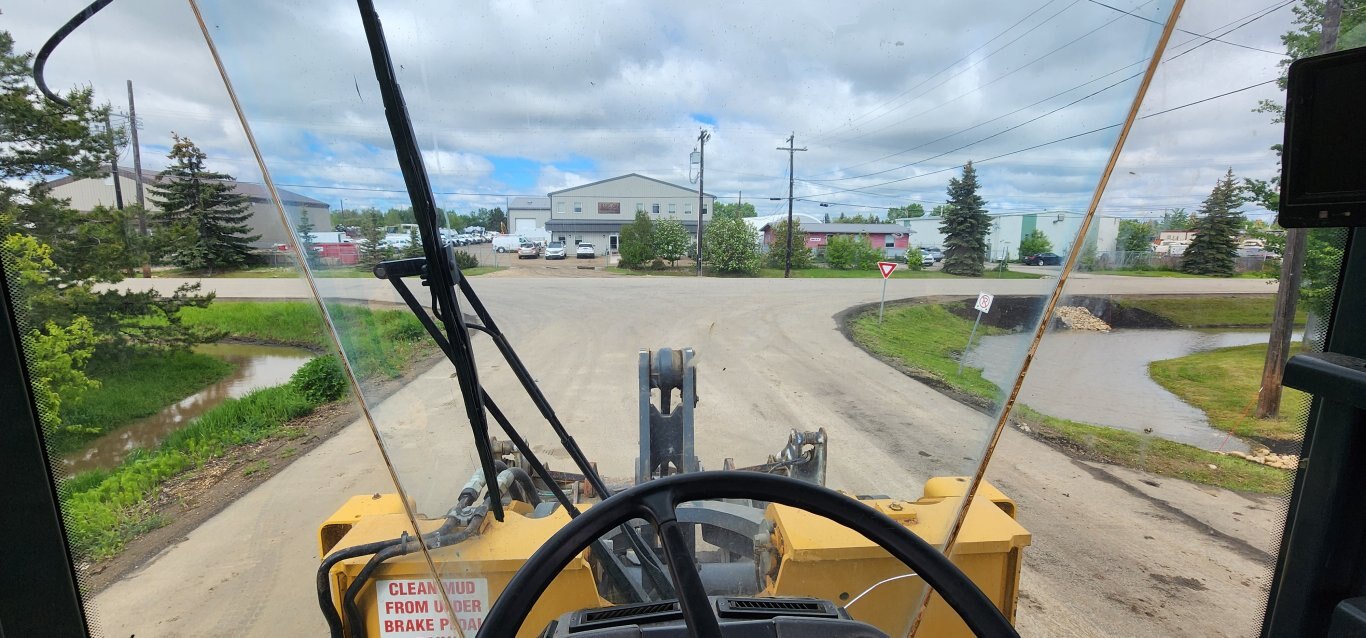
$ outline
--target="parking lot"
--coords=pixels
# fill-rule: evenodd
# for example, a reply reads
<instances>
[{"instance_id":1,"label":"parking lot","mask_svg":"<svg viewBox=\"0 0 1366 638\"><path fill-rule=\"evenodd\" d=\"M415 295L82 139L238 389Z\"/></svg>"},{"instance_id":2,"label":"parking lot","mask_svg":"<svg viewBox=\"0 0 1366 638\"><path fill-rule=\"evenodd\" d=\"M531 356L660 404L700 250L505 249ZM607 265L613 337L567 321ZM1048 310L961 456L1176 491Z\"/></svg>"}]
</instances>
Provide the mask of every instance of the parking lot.
<instances>
[{"instance_id":1,"label":"parking lot","mask_svg":"<svg viewBox=\"0 0 1366 638\"><path fill-rule=\"evenodd\" d=\"M609 258L602 255L603 247L596 247L599 256L591 259L575 257L574 247L566 247L566 259L547 260L543 257L531 258L520 258L516 252L496 253L491 243L470 245L455 248L477 256L480 266L506 267L506 270L485 275L503 277L514 276L590 276L608 276L604 269L609 263ZM614 265L616 257L610 257Z\"/></svg>"}]
</instances>

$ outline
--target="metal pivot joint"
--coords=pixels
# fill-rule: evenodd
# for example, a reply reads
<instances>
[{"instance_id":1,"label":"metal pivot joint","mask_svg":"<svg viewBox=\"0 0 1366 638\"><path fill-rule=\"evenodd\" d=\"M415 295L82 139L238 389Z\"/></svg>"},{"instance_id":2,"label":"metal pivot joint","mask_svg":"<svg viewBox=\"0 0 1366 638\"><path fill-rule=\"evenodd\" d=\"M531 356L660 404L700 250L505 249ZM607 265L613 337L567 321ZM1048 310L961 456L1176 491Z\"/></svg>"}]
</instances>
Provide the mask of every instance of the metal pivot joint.
<instances>
[{"instance_id":1,"label":"metal pivot joint","mask_svg":"<svg viewBox=\"0 0 1366 638\"><path fill-rule=\"evenodd\" d=\"M636 483L642 483L653 478L701 470L694 448L694 409L698 402L696 389L697 371L693 363L694 351L690 347L680 350L662 348L655 351L639 350L639 408L640 430ZM652 390L658 390L659 403L655 406ZM674 403L675 390L679 401Z\"/></svg>"}]
</instances>

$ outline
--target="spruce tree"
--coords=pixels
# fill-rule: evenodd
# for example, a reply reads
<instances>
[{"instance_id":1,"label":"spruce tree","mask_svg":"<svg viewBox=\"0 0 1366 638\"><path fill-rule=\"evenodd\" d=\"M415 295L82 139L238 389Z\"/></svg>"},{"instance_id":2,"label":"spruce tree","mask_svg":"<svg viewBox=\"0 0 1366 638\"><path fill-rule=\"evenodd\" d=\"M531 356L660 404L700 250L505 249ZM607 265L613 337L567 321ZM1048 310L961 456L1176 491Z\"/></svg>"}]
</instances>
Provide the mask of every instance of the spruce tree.
<instances>
[{"instance_id":1,"label":"spruce tree","mask_svg":"<svg viewBox=\"0 0 1366 638\"><path fill-rule=\"evenodd\" d=\"M1228 277L1234 275L1234 258L1237 252L1236 238L1240 231L1244 219L1237 209L1245 202L1243 192L1229 168L1225 176L1217 182L1211 193L1202 204L1199 212L1190 227L1196 233L1190 245L1183 254L1181 268L1186 273Z\"/></svg>"},{"instance_id":2,"label":"spruce tree","mask_svg":"<svg viewBox=\"0 0 1366 638\"><path fill-rule=\"evenodd\" d=\"M983 262L986 252L986 239L990 229L990 218L985 207L986 203L978 194L978 184L975 170L970 161L964 166L961 178L952 178L947 189L948 207L943 213L940 231L945 234L944 247L945 254L943 270L948 273L963 276L981 277L983 270Z\"/></svg>"},{"instance_id":3,"label":"spruce tree","mask_svg":"<svg viewBox=\"0 0 1366 638\"><path fill-rule=\"evenodd\" d=\"M251 243L259 239L261 235L249 235L251 228L246 222L250 215L248 198L232 191L232 176L208 170L205 166L206 154L188 138L173 134L174 143L168 157L173 163L162 171L157 182L150 187L153 200L161 210L157 215L171 262L186 269L211 271L225 267L236 267L245 264L251 252Z\"/></svg>"},{"instance_id":4,"label":"spruce tree","mask_svg":"<svg viewBox=\"0 0 1366 638\"><path fill-rule=\"evenodd\" d=\"M315 227L311 220L307 209L300 210L300 217L297 229L301 251L305 259L310 265L315 264L317 260L315 250L316 238L314 234Z\"/></svg>"}]
</instances>

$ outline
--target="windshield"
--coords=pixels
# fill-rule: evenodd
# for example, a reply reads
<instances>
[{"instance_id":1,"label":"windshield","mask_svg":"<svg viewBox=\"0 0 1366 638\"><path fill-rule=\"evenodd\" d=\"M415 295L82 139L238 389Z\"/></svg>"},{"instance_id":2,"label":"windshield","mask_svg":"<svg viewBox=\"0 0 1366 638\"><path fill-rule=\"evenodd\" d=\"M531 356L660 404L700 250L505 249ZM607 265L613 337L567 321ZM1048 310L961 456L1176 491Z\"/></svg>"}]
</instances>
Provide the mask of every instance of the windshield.
<instances>
[{"instance_id":1,"label":"windshield","mask_svg":"<svg viewBox=\"0 0 1366 638\"><path fill-rule=\"evenodd\" d=\"M149 579L118 578L97 599L112 636L162 617L176 634L212 633L191 610L219 619L252 607L294 633L325 633L333 619L317 611L320 586L338 622L366 624L371 635L474 635L520 565L600 497L666 476L728 469L779 475L844 492L950 555L1010 618L1049 629L1048 613L1082 593L1058 567L1021 579L1026 561L1100 554L1102 528L1067 549L1040 542L1040 530L1139 525L1087 517L1065 503L1094 489L1154 501L1160 483L1204 477L1216 452L1258 457L1261 440L1214 427L1181 391L1188 371L1158 364L1197 352L1267 340L1228 328L1263 324L1269 301L1215 335L1178 329L1207 325L1186 318L1274 293L1265 278L1137 275L1175 270L1195 247L1190 212L1223 196L1251 217L1268 217L1239 179L1270 174L1278 131L1260 115L1241 129L1249 146L1197 155L1157 116L1224 95L1275 97L1274 75L1251 86L1205 86L1214 67L1179 68L1215 46L1213 17L1171 36L1174 2L1036 2L988 11L955 3L777 3L746 5L437 6L385 1L377 7L417 148L396 144L363 23L353 5L307 0L291 3L198 1L205 31L187 17L179 41L222 62L150 98L149 112L173 121L176 91L218 95L213 115L190 117L213 165L250 190L252 264L204 265L176 234L147 258L166 285L198 281L218 296L188 310L200 340L287 341L304 349L297 367L327 390L290 419L323 405L354 405L323 454L293 444L279 475L306 487L258 493L227 554L274 579L235 584L231 600L178 594L171 563L149 563ZM691 552L711 596L818 597L890 635L961 629L957 616L916 576L844 524L766 501L716 499L682 507ZM567 611L676 598L657 535L641 521L608 530L561 572L521 629L530 636ZM1185 537L1161 535L1174 557L1145 571L1163 589L1231 591L1180 575L1179 557L1205 550ZM1238 273L1270 273L1279 257L1263 227L1237 227ZM195 163L193 144L161 126L155 172ZM375 551L316 568L338 549L404 538L401 552L369 566ZM1147 458L1180 446L1183 469L1147 479ZM1238 494L1279 490L1258 468L1239 475ZM436 254L455 265L454 290L432 284ZM1164 306L1173 294L1218 298L1197 308ZM1240 553L1240 575L1275 550L1258 547ZM1123 456L1144 459L1101 479L1097 467ZM155 183L157 201L174 203L176 175ZM403 173L398 157L417 158L428 184ZM153 222L189 234L185 223L153 215ZM548 258L539 248L586 253Z\"/></svg>"},{"instance_id":2,"label":"windshield","mask_svg":"<svg viewBox=\"0 0 1366 638\"><path fill-rule=\"evenodd\" d=\"M509 6L478 16L395 3L381 12L394 62L439 206L458 210L489 205L465 192L468 166L497 182L526 185L521 195L549 197L548 234L574 233L578 253L595 251L590 233L619 235L619 269L638 235L683 226L685 242L694 238L698 206L717 273L750 267L727 254L726 233L750 233L755 261L768 260L787 240L765 241L784 219L766 199L731 210L731 193L778 194L784 154L757 150L787 136L757 121L790 122L803 131L786 145L802 148L803 202L803 227L802 247L832 263L842 242L864 242L852 269L904 258L910 236L939 236L946 223L929 216L946 191L957 205L988 211L977 184L1089 152L1095 160L1067 163L1074 186L994 201L993 225L1040 224L1039 205L1066 212L1044 224L1058 246L1082 246L1077 232L1172 5L1152 1L1132 10L1147 20L1096 8L1063 20L1063 7L1022 7L996 24L971 23L984 37L913 37L932 14L947 36L969 12L834 5L787 9L788 26L772 30L767 10L729 7L714 16L655 8L578 7L528 22ZM881 360L893 353L900 328L866 312L877 288L839 286L820 296L772 290L768 280L718 278L685 303L663 279L602 280L586 296L608 334L583 334L580 315L560 332L544 318L500 310L521 293L515 279L472 280L556 412L606 482L619 487L663 471L747 467L818 452L824 484L852 493L918 501L934 477L960 477L963 487L934 494L943 504L924 511L916 533L940 546L950 544L960 523L961 497L979 477L1010 386L984 378L984 373L1012 377L1023 365L1028 337L967 350L964 371L945 370L978 404L931 399ZM360 23L346 12L262 7L276 28L311 34L311 46L284 54L259 45L262 15L233 4L205 3L215 42L274 178L288 184L312 183L297 168L322 155L357 157L345 149L366 148L367 164L392 167L369 186L390 189L379 205L407 207ZM458 390L438 364L395 411L361 378L362 399L374 403L374 425L398 481L418 513L433 517L448 510L478 465ZM643 432L661 437L664 425L641 426L637 351L691 348L698 401L681 424L692 456L658 466L639 442ZM1028 336L1058 279L1012 272L988 279L964 278L965 292L1007 296L978 330L983 337L1016 328ZM554 440L489 343L476 339L480 381L553 470L583 473L550 445ZM927 591L912 579L886 584L850 611L890 632L909 630ZM789 585L785 593L846 600L890 575L894 565L868 566L830 584ZM739 561L714 539L706 553L753 575L732 584L733 593L760 594L775 581L804 582L799 575L764 574L752 561ZM979 274L1018 255L1022 230L1003 231L981 245L968 270ZM354 305L359 281L314 278L324 302L336 309ZM496 589L507 575L438 561L442 577ZM1098 132L1070 141L1054 141L1077 132L1074 118L1047 115L1039 101L1060 109L1066 97ZM1049 33L1051 42L1013 50L983 38L1004 31ZM934 312L954 321L976 318L971 302L897 309L896 314ZM918 203L927 216L898 222L887 208L866 208L870 191L883 202ZM274 117L301 91L310 95L313 123ZM647 573L636 548L614 536L628 570ZM987 145L993 135L1022 147L1049 145L995 160L1007 147ZM507 52L501 71L474 63L495 49ZM834 46L794 48L789 33L801 33ZM893 67L909 71L892 86L872 88ZM790 437L822 432L829 445L795 444ZM911 280L896 292L903 297L928 289L926 280ZM702 321L658 320L649 307ZM342 342L371 336L339 325ZM600 586L600 594L627 603L626 592ZM394 299L382 282L364 297ZM1038 121L1017 136L1006 132L1032 118ZM574 367L553 344L572 346ZM1019 54L1028 64L990 64ZM584 298L583 289L545 292ZM478 615L455 613L468 628ZM426 570L414 560L408 578Z\"/></svg>"}]
</instances>

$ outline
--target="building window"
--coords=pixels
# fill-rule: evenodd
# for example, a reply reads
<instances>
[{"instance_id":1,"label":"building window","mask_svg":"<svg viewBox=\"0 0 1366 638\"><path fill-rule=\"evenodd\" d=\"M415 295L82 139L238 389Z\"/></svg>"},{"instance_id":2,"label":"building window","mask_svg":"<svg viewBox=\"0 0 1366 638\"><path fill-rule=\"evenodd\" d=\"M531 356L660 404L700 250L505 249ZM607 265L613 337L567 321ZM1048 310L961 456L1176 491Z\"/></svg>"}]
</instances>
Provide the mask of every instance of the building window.
<instances>
[{"instance_id":1,"label":"building window","mask_svg":"<svg viewBox=\"0 0 1366 638\"><path fill-rule=\"evenodd\" d=\"M684 211L685 215L691 215L692 211L690 202L684 205Z\"/></svg>"},{"instance_id":2,"label":"building window","mask_svg":"<svg viewBox=\"0 0 1366 638\"><path fill-rule=\"evenodd\" d=\"M652 211L651 209L652 214L658 215L660 211L660 205L657 203L653 203L652 206Z\"/></svg>"},{"instance_id":3,"label":"building window","mask_svg":"<svg viewBox=\"0 0 1366 638\"><path fill-rule=\"evenodd\" d=\"M576 235L574 243L576 247L577 246L582 243L583 243L583 237L581 236L577 236Z\"/></svg>"},{"instance_id":4,"label":"building window","mask_svg":"<svg viewBox=\"0 0 1366 638\"><path fill-rule=\"evenodd\" d=\"M565 211L565 209L564 211L565 206L563 202L559 202L557 205L557 210L558 214L563 215Z\"/></svg>"},{"instance_id":5,"label":"building window","mask_svg":"<svg viewBox=\"0 0 1366 638\"><path fill-rule=\"evenodd\" d=\"M885 244L884 244L886 248L895 248L895 239L893 234L889 233L884 235L885 239Z\"/></svg>"},{"instance_id":6,"label":"building window","mask_svg":"<svg viewBox=\"0 0 1366 638\"><path fill-rule=\"evenodd\" d=\"M644 203L639 202L637 203L636 204L636 212L641 213L639 212L644 212L645 208L645 207Z\"/></svg>"},{"instance_id":7,"label":"building window","mask_svg":"<svg viewBox=\"0 0 1366 638\"><path fill-rule=\"evenodd\" d=\"M668 210L671 216L672 215L676 212L676 204L672 203L671 202L668 206Z\"/></svg>"},{"instance_id":8,"label":"building window","mask_svg":"<svg viewBox=\"0 0 1366 638\"><path fill-rule=\"evenodd\" d=\"M574 213L579 214L577 213L582 213L582 203L578 201L574 202Z\"/></svg>"}]
</instances>

